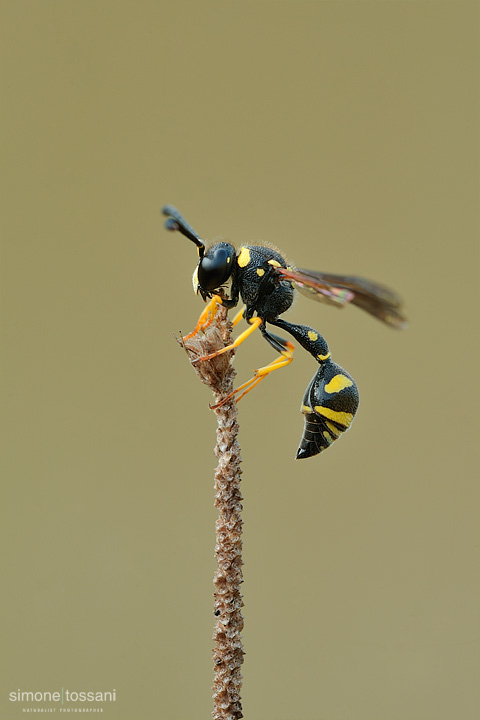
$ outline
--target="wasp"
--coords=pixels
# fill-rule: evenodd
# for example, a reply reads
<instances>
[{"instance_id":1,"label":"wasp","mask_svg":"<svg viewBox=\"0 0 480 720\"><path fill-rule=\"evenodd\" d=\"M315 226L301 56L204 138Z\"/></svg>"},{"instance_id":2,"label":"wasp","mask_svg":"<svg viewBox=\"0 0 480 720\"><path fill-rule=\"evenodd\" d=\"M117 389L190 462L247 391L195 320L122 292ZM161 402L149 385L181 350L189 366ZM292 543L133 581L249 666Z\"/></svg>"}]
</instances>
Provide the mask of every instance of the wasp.
<instances>
[{"instance_id":1,"label":"wasp","mask_svg":"<svg viewBox=\"0 0 480 720\"><path fill-rule=\"evenodd\" d=\"M219 406L235 395L240 399L270 373L291 363L293 359L294 344L267 329L268 324L291 335L315 360L319 366L305 391L301 407L304 418L304 428L296 458L301 459L313 456L325 450L350 427L359 405L359 395L356 383L349 373L333 361L327 342L319 332L309 326L291 323L280 317L291 307L296 289L311 298L340 308L350 304L356 305L394 329L404 329L407 325L399 297L390 289L361 277L338 275L297 268L289 264L277 249L264 245L242 245L238 251L228 242L218 242L207 248L201 238L174 207L168 205L162 209L167 218L165 225L168 230L179 231L196 245L199 258L193 277L194 291L208 303L195 328L186 338L192 337L211 322L219 304L229 308L236 307L241 299L244 305L233 321L234 326L243 318L249 326L233 342L215 353L199 358L194 362L204 361L237 347L258 328L265 340L280 354L272 363L256 370L254 376L215 406Z\"/></svg>"}]
</instances>

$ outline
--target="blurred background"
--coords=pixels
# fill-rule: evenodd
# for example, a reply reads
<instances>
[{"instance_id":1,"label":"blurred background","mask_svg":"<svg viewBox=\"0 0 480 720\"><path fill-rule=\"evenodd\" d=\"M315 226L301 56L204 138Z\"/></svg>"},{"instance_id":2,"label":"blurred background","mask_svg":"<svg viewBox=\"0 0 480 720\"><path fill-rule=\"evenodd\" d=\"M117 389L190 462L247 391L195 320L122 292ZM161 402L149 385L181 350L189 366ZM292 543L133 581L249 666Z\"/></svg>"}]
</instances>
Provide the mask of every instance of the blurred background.
<instances>
[{"instance_id":1,"label":"blurred background","mask_svg":"<svg viewBox=\"0 0 480 720\"><path fill-rule=\"evenodd\" d=\"M214 544L213 485L215 426L208 390L199 382L173 335L191 330L203 306L190 285L198 255L190 242L163 229L162 204L174 203L204 239L274 243L300 267L368 276L394 288L404 297L411 328L396 333L353 307L340 311L300 298L287 318L317 328L327 339L335 359L355 377L361 393L361 407L351 430L321 457L294 462L303 423L298 407L316 364L299 348L292 366L270 377L238 406L243 461L245 644L243 704L245 717L266 720L435 720L479 717L478 429L479 12L474 2L112 2L5 1L1 3L2 105L2 352L3 374L2 633L1 718L18 718L24 705L7 700L13 690L116 691L116 702L101 705L107 718L208 718L211 712ZM275 356L259 335L243 345L235 359L239 383Z\"/></svg>"}]
</instances>

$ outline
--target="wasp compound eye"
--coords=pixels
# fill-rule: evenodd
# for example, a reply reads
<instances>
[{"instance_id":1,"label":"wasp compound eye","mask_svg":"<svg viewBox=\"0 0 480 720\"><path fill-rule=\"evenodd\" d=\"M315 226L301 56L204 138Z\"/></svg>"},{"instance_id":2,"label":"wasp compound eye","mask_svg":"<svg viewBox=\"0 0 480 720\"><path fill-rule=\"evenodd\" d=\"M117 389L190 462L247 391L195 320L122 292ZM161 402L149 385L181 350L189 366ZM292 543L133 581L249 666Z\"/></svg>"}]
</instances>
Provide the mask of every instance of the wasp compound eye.
<instances>
[{"instance_id":1,"label":"wasp compound eye","mask_svg":"<svg viewBox=\"0 0 480 720\"><path fill-rule=\"evenodd\" d=\"M234 267L235 251L232 245L228 243L218 243L207 250L205 254L201 259L198 268L198 278L199 286L204 290L208 292L216 290L230 278Z\"/></svg>"}]
</instances>

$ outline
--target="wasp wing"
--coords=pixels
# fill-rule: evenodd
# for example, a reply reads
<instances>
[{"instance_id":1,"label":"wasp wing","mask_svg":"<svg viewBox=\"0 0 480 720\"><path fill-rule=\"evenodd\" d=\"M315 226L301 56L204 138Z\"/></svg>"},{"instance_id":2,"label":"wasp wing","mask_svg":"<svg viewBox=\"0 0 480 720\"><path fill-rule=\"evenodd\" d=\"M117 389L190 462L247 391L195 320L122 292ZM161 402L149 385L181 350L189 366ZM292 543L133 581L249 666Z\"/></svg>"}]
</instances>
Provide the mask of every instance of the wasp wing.
<instances>
[{"instance_id":1,"label":"wasp wing","mask_svg":"<svg viewBox=\"0 0 480 720\"><path fill-rule=\"evenodd\" d=\"M405 329L408 324L403 312L401 299L389 288L364 278L353 276L346 276L303 269L290 269L278 267L278 271L284 278L292 281L300 292L306 296L331 305L342 307L350 303L356 305L375 317L381 320L391 327L398 329Z\"/></svg>"}]
</instances>

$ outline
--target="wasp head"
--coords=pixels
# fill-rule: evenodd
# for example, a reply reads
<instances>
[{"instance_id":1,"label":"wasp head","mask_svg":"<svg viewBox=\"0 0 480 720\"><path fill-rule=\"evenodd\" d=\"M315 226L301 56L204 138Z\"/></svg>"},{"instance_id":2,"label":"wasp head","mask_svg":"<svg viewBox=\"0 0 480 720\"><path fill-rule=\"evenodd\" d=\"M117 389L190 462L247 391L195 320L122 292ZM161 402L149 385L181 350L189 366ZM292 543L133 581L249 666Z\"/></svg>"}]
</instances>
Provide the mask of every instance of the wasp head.
<instances>
[{"instance_id":1,"label":"wasp head","mask_svg":"<svg viewBox=\"0 0 480 720\"><path fill-rule=\"evenodd\" d=\"M234 248L231 244L224 242L217 243L206 250L205 245L198 235L173 206L165 206L161 212L169 217L165 224L166 228L173 231L179 231L196 245L199 257L198 265L193 274L193 286L196 294L200 293L204 300L228 281L232 275L235 264L236 253Z\"/></svg>"}]
</instances>

